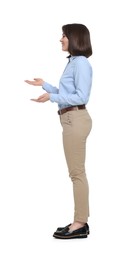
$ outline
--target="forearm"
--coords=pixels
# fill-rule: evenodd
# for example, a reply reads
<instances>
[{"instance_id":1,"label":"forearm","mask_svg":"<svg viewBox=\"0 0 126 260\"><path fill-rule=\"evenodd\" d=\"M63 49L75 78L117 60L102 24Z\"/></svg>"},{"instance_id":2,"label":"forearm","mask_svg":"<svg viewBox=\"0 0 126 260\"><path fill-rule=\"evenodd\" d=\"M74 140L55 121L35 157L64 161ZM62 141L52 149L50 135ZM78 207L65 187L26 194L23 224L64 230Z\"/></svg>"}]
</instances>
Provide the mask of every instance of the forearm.
<instances>
[{"instance_id":1,"label":"forearm","mask_svg":"<svg viewBox=\"0 0 126 260\"><path fill-rule=\"evenodd\" d=\"M58 88L53 86L50 84L46 82L45 81L42 85L42 87L45 91L49 93L53 93L58 94L59 93L59 89Z\"/></svg>"},{"instance_id":2,"label":"forearm","mask_svg":"<svg viewBox=\"0 0 126 260\"><path fill-rule=\"evenodd\" d=\"M65 104L65 105L67 104L72 106L82 104L87 104L89 96L87 95L83 95L83 96L78 94L78 93L66 95L56 94L51 93L50 96L50 100L51 102L55 102L62 105Z\"/></svg>"}]
</instances>

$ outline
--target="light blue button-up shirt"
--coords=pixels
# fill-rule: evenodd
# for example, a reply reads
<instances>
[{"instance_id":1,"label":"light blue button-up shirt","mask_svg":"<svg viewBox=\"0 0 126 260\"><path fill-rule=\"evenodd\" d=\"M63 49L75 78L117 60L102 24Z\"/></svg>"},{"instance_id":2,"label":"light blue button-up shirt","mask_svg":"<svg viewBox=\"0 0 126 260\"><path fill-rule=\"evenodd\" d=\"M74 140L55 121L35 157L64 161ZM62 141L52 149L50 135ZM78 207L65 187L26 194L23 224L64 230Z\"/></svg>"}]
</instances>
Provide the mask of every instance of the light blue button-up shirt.
<instances>
[{"instance_id":1,"label":"light blue button-up shirt","mask_svg":"<svg viewBox=\"0 0 126 260\"><path fill-rule=\"evenodd\" d=\"M43 87L43 88L46 92L50 93L50 101L58 103L58 109L62 109L66 107L79 105L84 104L86 105L89 99L92 83L92 68L88 60L85 56L71 56L61 77L59 83L59 88L53 86L46 82L44 82Z\"/></svg>"}]
</instances>

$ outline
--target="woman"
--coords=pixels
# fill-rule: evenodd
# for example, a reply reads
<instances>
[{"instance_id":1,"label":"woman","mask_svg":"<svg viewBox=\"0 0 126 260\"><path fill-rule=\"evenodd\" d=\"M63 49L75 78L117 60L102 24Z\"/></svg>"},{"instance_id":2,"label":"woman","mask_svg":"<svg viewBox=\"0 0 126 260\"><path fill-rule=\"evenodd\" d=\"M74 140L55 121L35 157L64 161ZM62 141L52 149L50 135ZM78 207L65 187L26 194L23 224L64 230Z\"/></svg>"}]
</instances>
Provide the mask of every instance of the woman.
<instances>
[{"instance_id":1,"label":"woman","mask_svg":"<svg viewBox=\"0 0 126 260\"><path fill-rule=\"evenodd\" d=\"M66 239L73 238L86 238L89 233L88 216L89 218L89 194L88 183L85 170L86 141L92 126L92 120L86 108L86 104L88 103L92 84L92 68L87 58L92 55L92 49L89 30L85 25L73 23L75 24L67 24L62 27L62 37L60 41L62 45L62 50L69 53L68 62L59 82L59 89L39 78L35 78L34 81L25 80L26 83L37 86L41 86L47 92L37 98L31 100L38 102L45 102L49 100L58 104L58 112L63 130L63 144L65 156L69 172L69 175L72 181L73 185L74 202L75 208L74 215L74 219L72 223L64 227L59 227L53 235L56 238Z\"/></svg>"}]
</instances>

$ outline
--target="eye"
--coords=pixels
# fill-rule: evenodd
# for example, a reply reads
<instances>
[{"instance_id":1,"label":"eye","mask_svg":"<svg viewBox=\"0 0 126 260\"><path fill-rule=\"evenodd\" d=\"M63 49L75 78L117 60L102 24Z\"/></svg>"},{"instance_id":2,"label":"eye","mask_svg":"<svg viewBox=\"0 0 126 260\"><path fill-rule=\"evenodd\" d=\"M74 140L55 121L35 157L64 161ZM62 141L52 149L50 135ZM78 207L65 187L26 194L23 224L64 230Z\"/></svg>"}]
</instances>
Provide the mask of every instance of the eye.
<instances>
[{"instance_id":1,"label":"eye","mask_svg":"<svg viewBox=\"0 0 126 260\"><path fill-rule=\"evenodd\" d=\"M62 34L63 39L65 37L67 36L64 34Z\"/></svg>"}]
</instances>

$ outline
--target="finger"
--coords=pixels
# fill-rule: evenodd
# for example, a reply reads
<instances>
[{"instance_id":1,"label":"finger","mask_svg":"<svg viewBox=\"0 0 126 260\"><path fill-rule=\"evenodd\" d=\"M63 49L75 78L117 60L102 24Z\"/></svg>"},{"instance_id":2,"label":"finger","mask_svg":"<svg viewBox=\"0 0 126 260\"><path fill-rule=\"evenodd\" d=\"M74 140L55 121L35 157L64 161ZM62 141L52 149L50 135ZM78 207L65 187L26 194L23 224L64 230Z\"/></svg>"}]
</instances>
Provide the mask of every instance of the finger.
<instances>
[{"instance_id":1,"label":"finger","mask_svg":"<svg viewBox=\"0 0 126 260\"><path fill-rule=\"evenodd\" d=\"M34 81L26 80L25 81L25 82L31 85L34 85L35 82Z\"/></svg>"},{"instance_id":2,"label":"finger","mask_svg":"<svg viewBox=\"0 0 126 260\"><path fill-rule=\"evenodd\" d=\"M41 102L37 100L39 99L35 99L34 98L30 99L32 101L39 102Z\"/></svg>"},{"instance_id":3,"label":"finger","mask_svg":"<svg viewBox=\"0 0 126 260\"><path fill-rule=\"evenodd\" d=\"M36 99L41 100L45 97L42 95L40 96Z\"/></svg>"},{"instance_id":4,"label":"finger","mask_svg":"<svg viewBox=\"0 0 126 260\"><path fill-rule=\"evenodd\" d=\"M39 103L42 102L42 103L45 102L44 99L31 99L31 101L34 101Z\"/></svg>"},{"instance_id":5,"label":"finger","mask_svg":"<svg viewBox=\"0 0 126 260\"><path fill-rule=\"evenodd\" d=\"M32 82L29 80L23 80L27 83Z\"/></svg>"},{"instance_id":6,"label":"finger","mask_svg":"<svg viewBox=\"0 0 126 260\"><path fill-rule=\"evenodd\" d=\"M37 102L42 102L43 100L43 98L31 98L33 99L29 99Z\"/></svg>"},{"instance_id":7,"label":"finger","mask_svg":"<svg viewBox=\"0 0 126 260\"><path fill-rule=\"evenodd\" d=\"M36 81L40 79L38 78L34 78L35 81L36 79Z\"/></svg>"}]
</instances>

